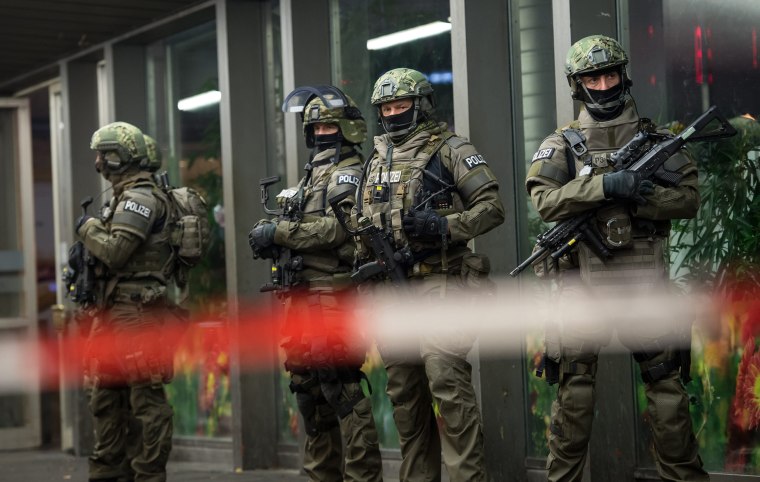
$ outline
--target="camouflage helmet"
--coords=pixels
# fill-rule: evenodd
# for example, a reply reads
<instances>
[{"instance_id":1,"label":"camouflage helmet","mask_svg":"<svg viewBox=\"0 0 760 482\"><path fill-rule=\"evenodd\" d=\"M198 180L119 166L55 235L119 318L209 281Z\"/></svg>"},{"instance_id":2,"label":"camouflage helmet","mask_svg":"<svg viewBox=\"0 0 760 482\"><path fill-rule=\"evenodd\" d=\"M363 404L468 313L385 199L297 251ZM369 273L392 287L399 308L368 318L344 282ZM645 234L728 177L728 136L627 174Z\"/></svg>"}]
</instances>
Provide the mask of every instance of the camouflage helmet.
<instances>
[{"instance_id":1,"label":"camouflage helmet","mask_svg":"<svg viewBox=\"0 0 760 482\"><path fill-rule=\"evenodd\" d=\"M90 147L92 150L103 151L113 151L117 153L120 162L116 163L117 162L107 161L108 170L116 172L123 172L130 166L135 164L142 168L146 168L148 163L147 158L147 150L144 136L140 129L128 123L122 122L114 122L98 129L93 135L91 140Z\"/></svg>"},{"instance_id":2,"label":"camouflage helmet","mask_svg":"<svg viewBox=\"0 0 760 482\"><path fill-rule=\"evenodd\" d=\"M162 153L155 139L148 135L144 133L144 139L146 146L147 155L148 161L147 170L151 172L156 172L161 168L162 162Z\"/></svg>"},{"instance_id":3,"label":"camouflage helmet","mask_svg":"<svg viewBox=\"0 0 760 482\"><path fill-rule=\"evenodd\" d=\"M625 68L629 60L627 54L617 40L603 35L592 35L575 42L570 48L567 54L564 70L574 98L581 99L581 93L578 89L581 75L587 75L593 72L608 70L620 67L621 81L627 88L632 84Z\"/></svg>"},{"instance_id":4,"label":"camouflage helmet","mask_svg":"<svg viewBox=\"0 0 760 482\"><path fill-rule=\"evenodd\" d=\"M414 133L420 122L431 118L434 112L435 103L432 85L424 74L410 68L397 68L387 72L379 77L375 83L371 97L371 103L377 107L379 112L379 121L394 143L402 142ZM390 116L382 116L381 104L404 99L413 99L412 108L401 113Z\"/></svg>"},{"instance_id":5,"label":"camouflage helmet","mask_svg":"<svg viewBox=\"0 0 760 482\"><path fill-rule=\"evenodd\" d=\"M308 147L314 147L314 124L320 123L337 125L344 140L352 144L360 144L366 140L367 134L366 122L356 104L348 95L342 94L348 105L340 107L334 107L326 105L324 100L319 96L313 96L306 105L303 111L303 132Z\"/></svg>"},{"instance_id":6,"label":"camouflage helmet","mask_svg":"<svg viewBox=\"0 0 760 482\"><path fill-rule=\"evenodd\" d=\"M424 74L412 69L406 68L396 68L385 73L379 77L375 83L371 97L371 103L376 106L390 101L407 98L420 98L428 100L429 105L424 107L423 112L427 113L431 113L434 106L433 91L432 85Z\"/></svg>"}]
</instances>

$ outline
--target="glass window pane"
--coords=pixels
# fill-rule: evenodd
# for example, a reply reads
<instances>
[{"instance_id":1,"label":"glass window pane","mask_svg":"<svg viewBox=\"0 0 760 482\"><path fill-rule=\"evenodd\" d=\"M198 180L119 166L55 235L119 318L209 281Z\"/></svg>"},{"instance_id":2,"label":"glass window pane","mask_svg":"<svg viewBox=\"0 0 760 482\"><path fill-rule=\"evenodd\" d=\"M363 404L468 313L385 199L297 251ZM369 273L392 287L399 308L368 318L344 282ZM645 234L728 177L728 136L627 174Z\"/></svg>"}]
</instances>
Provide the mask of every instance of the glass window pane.
<instances>
[{"instance_id":1,"label":"glass window pane","mask_svg":"<svg viewBox=\"0 0 760 482\"><path fill-rule=\"evenodd\" d=\"M556 129L553 35L552 24L545 19L552 17L552 1L519 0L512 7L517 24L513 34L513 43L519 56L514 62L515 73L512 98L520 100L515 106L515 119L522 119L522 123L516 124L514 135L517 157L523 160L523 165L519 168L517 179L523 179L534 153L546 135ZM550 387L544 380L536 377L536 369L540 367L544 348L544 327L539 325L526 333L525 346L526 388L527 456L532 457L545 457L548 453L546 441L552 402L556 396L556 386ZM527 232L521 232L521 258L527 257L537 235L549 226L542 222L524 190L519 190L524 197L518 205L520 210L517 214L522 220L521 225L527 225ZM546 306L545 300L550 298L551 285L549 280L539 280L534 276L532 268L528 267L521 275L522 296L537 299L535 306Z\"/></svg>"},{"instance_id":2,"label":"glass window pane","mask_svg":"<svg viewBox=\"0 0 760 482\"><path fill-rule=\"evenodd\" d=\"M692 345L692 382L687 385L693 422L705 467L710 471L755 474L760 470L760 440L758 436L760 395L758 343L760 339L760 313L754 308L760 283L752 277L760 261L760 245L756 236L760 203L760 183L757 176L760 128L754 118L760 113L760 98L757 94L758 72L757 31L760 25L760 4L750 0L709 1L692 0L673 2L648 0L629 2L631 70L634 94L640 113L677 129L693 120L710 105L716 105L740 131L738 136L715 144L689 145L700 170L701 209L695 220L676 222L672 234L672 274L678 285L731 292L732 299L714 325L695 327ZM637 398L639 413L637 432L639 465L654 467L650 433L645 424L646 399L641 382L637 379ZM754 291L735 290L740 283Z\"/></svg>"},{"instance_id":3,"label":"glass window pane","mask_svg":"<svg viewBox=\"0 0 760 482\"><path fill-rule=\"evenodd\" d=\"M23 258L20 248L20 233L16 227L20 225L18 217L17 167L14 110L10 109L0 109L0 165L3 175L0 181L0 215L8 229L0 230L0 317L17 317L21 315L22 306Z\"/></svg>"},{"instance_id":4,"label":"glass window pane","mask_svg":"<svg viewBox=\"0 0 760 482\"><path fill-rule=\"evenodd\" d=\"M175 413L175 435L226 436L231 435L231 403L229 387L229 353L226 345L220 337L226 322L223 317L226 310L226 277L224 247L224 215L222 181L219 100L216 31L213 22L177 35L148 48L148 84L150 88L149 114L151 134L156 138L164 153L163 169L167 169L172 186L189 186L201 193L208 204L211 239L207 255L190 271L188 305L193 319L198 322L192 339L187 338L175 357L175 378L167 388Z\"/></svg>"}]
</instances>

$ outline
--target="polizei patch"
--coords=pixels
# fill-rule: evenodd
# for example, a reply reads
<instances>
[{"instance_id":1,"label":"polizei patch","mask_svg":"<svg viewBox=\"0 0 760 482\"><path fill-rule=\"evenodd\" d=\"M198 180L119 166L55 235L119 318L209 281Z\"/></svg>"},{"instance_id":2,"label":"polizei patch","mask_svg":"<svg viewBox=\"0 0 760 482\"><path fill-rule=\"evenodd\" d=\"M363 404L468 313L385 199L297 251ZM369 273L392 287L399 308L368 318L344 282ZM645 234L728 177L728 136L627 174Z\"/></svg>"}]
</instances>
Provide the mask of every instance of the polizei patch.
<instances>
[{"instance_id":1,"label":"polizei patch","mask_svg":"<svg viewBox=\"0 0 760 482\"><path fill-rule=\"evenodd\" d=\"M370 177L370 183L376 184L381 183L396 183L400 182L401 178L402 171L391 171L390 173L386 171L382 173L382 179L378 179L380 178L379 172L374 174Z\"/></svg>"},{"instance_id":2,"label":"polizei patch","mask_svg":"<svg viewBox=\"0 0 760 482\"><path fill-rule=\"evenodd\" d=\"M535 153L532 159L532 163L538 160L547 159L551 158L554 152L555 152L555 148L548 148L544 149L541 149Z\"/></svg>"},{"instance_id":3,"label":"polizei patch","mask_svg":"<svg viewBox=\"0 0 760 482\"><path fill-rule=\"evenodd\" d=\"M146 218L150 218L151 209L132 200L128 200L125 204L124 210L136 213Z\"/></svg>"},{"instance_id":4,"label":"polizei patch","mask_svg":"<svg viewBox=\"0 0 760 482\"><path fill-rule=\"evenodd\" d=\"M338 176L337 184L339 185L346 184L351 184L357 186L359 185L359 179L357 176L348 174L342 174Z\"/></svg>"},{"instance_id":5,"label":"polizei patch","mask_svg":"<svg viewBox=\"0 0 760 482\"><path fill-rule=\"evenodd\" d=\"M469 171L470 170L477 166L482 165L488 165L482 155L477 154L468 157L464 159L464 162Z\"/></svg>"}]
</instances>

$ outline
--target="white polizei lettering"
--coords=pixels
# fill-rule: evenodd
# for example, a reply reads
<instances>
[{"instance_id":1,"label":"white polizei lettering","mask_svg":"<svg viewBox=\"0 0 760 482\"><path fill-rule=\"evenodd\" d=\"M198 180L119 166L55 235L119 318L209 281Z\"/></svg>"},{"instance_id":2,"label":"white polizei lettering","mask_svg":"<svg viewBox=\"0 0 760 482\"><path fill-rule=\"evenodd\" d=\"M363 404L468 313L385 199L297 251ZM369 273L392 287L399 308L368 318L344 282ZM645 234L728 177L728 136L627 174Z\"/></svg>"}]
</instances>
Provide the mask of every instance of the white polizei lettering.
<instances>
[{"instance_id":1,"label":"white polizei lettering","mask_svg":"<svg viewBox=\"0 0 760 482\"><path fill-rule=\"evenodd\" d=\"M348 184L357 185L358 187L359 182L359 178L356 176L348 174L342 174L344 175L339 175L337 183L340 184Z\"/></svg>"},{"instance_id":2,"label":"white polizei lettering","mask_svg":"<svg viewBox=\"0 0 760 482\"><path fill-rule=\"evenodd\" d=\"M533 161L541 159L545 159L550 158L553 152L554 152L554 148L545 148L547 149L542 149L536 152L533 157L532 160Z\"/></svg>"},{"instance_id":3,"label":"white polizei lettering","mask_svg":"<svg viewBox=\"0 0 760 482\"><path fill-rule=\"evenodd\" d=\"M402 171L391 171L390 173L386 171L382 173L381 183L396 183L400 182L401 178ZM370 183L374 184L378 184L378 178L380 177L379 173L376 173L369 178L371 179Z\"/></svg>"},{"instance_id":4,"label":"white polizei lettering","mask_svg":"<svg viewBox=\"0 0 760 482\"><path fill-rule=\"evenodd\" d=\"M138 214L146 218L150 218L151 209L132 200L128 200L125 204L124 211L130 211Z\"/></svg>"},{"instance_id":5,"label":"white polizei lettering","mask_svg":"<svg viewBox=\"0 0 760 482\"><path fill-rule=\"evenodd\" d=\"M484 165L487 163L486 162L482 155L478 154L471 156L468 157L464 160L468 168L468 169L472 169L474 167L478 165Z\"/></svg>"}]
</instances>

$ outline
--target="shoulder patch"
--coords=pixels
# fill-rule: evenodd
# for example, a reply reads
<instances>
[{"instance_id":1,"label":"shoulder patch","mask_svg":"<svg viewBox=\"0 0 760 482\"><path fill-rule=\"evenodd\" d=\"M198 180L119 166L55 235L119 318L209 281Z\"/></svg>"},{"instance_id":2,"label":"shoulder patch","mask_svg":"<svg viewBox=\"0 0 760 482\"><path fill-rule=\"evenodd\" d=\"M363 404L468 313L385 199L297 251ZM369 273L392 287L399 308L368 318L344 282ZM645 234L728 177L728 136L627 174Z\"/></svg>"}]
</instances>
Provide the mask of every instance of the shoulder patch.
<instances>
[{"instance_id":1,"label":"shoulder patch","mask_svg":"<svg viewBox=\"0 0 760 482\"><path fill-rule=\"evenodd\" d=\"M359 177L355 175L351 174L340 174L337 178L337 185L347 184L351 184L357 186L359 185Z\"/></svg>"},{"instance_id":2,"label":"shoulder patch","mask_svg":"<svg viewBox=\"0 0 760 482\"><path fill-rule=\"evenodd\" d=\"M467 139L454 135L445 140L447 141L446 142L451 148L456 149L466 144L469 144L469 141Z\"/></svg>"},{"instance_id":3,"label":"shoulder patch","mask_svg":"<svg viewBox=\"0 0 760 482\"><path fill-rule=\"evenodd\" d=\"M151 214L151 210L150 208L139 203L133 200L127 200L125 203L124 210L127 211L133 212L142 216L149 220Z\"/></svg>"},{"instance_id":4,"label":"shoulder patch","mask_svg":"<svg viewBox=\"0 0 760 482\"><path fill-rule=\"evenodd\" d=\"M475 154L470 156L463 159L463 161L468 170L470 170L478 166L483 165L488 165L482 155L478 154Z\"/></svg>"},{"instance_id":5,"label":"shoulder patch","mask_svg":"<svg viewBox=\"0 0 760 482\"><path fill-rule=\"evenodd\" d=\"M538 160L547 159L551 158L555 151L555 148L544 148L546 149L541 149L536 152L532 158L532 162L534 162Z\"/></svg>"}]
</instances>

